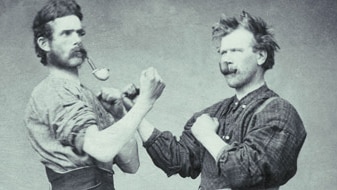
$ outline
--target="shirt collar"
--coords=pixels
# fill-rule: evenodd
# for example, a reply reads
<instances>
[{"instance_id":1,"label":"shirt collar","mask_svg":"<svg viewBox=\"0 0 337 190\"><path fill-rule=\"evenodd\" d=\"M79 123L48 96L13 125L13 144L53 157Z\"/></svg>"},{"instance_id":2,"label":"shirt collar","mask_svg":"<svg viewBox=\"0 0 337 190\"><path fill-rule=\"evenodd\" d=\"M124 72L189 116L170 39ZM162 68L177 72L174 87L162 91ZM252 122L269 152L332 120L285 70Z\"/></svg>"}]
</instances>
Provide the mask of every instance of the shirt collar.
<instances>
[{"instance_id":1,"label":"shirt collar","mask_svg":"<svg viewBox=\"0 0 337 190\"><path fill-rule=\"evenodd\" d=\"M251 102L258 99L265 98L266 96L266 92L269 91L270 91L266 84L264 84L264 85L257 89L249 93L240 100L238 100L237 96L234 96L233 102L234 104L234 106L236 106L240 105L244 107L250 103Z\"/></svg>"}]
</instances>

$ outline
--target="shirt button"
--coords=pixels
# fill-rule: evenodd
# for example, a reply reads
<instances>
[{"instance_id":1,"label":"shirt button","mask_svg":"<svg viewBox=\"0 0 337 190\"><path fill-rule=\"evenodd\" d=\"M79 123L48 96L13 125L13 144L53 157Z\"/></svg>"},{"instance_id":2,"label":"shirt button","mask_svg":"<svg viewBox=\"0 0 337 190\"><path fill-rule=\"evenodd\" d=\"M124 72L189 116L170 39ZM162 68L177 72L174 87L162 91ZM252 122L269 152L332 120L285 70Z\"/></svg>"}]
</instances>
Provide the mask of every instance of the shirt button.
<instances>
[{"instance_id":1,"label":"shirt button","mask_svg":"<svg viewBox=\"0 0 337 190\"><path fill-rule=\"evenodd\" d=\"M245 105L240 106L244 109L248 106Z\"/></svg>"},{"instance_id":2,"label":"shirt button","mask_svg":"<svg viewBox=\"0 0 337 190\"><path fill-rule=\"evenodd\" d=\"M230 136L226 135L225 138L226 141L230 140Z\"/></svg>"},{"instance_id":3,"label":"shirt button","mask_svg":"<svg viewBox=\"0 0 337 190\"><path fill-rule=\"evenodd\" d=\"M230 139L230 136L228 135L224 136L222 136L222 139L226 141L227 143Z\"/></svg>"}]
</instances>

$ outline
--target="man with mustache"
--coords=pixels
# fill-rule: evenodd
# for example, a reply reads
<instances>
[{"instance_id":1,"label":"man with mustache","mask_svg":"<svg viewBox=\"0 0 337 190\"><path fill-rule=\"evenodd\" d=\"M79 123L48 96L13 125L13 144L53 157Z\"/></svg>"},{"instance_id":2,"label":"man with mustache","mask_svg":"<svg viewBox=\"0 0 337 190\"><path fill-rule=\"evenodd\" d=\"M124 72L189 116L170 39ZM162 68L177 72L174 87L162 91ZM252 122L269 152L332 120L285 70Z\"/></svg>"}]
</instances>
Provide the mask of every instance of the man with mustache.
<instances>
[{"instance_id":1,"label":"man with mustache","mask_svg":"<svg viewBox=\"0 0 337 190\"><path fill-rule=\"evenodd\" d=\"M236 92L234 96L223 100L197 113L186 123L183 132L178 141L169 131L161 132L148 122L143 122L138 131L144 142L144 146L156 166L160 168L169 176L177 174L183 177L197 178L201 173L200 190L231 189L240 190L277 189L295 175L297 167L297 158L306 137L306 132L299 115L292 105L267 87L264 77L265 72L274 65L274 53L279 47L266 23L260 18L250 16L247 12L243 12L240 19L224 17L213 28L213 39L221 43L218 49L220 56L220 70L229 85Z\"/></svg>"},{"instance_id":2,"label":"man with mustache","mask_svg":"<svg viewBox=\"0 0 337 190\"><path fill-rule=\"evenodd\" d=\"M39 156L46 169L47 176L53 190L81 190L85 189L114 190L112 165L116 164L123 171L129 173L135 173L139 166L137 144L134 139L134 135L139 124L153 106L155 102L160 96L165 86L156 70L152 68L143 71L140 77L140 93L136 103L127 113L120 104L123 98L120 92L108 89L103 89L100 94L99 99L87 88L80 82L78 69L86 58L86 52L82 44L82 37L85 33L81 22L83 17L80 6L73 0L50 0L37 14L33 22L34 42L37 56L41 58L41 63L46 66L50 74L34 88L26 111L25 122L31 144ZM117 93L119 97L115 98Z\"/></svg>"}]
</instances>

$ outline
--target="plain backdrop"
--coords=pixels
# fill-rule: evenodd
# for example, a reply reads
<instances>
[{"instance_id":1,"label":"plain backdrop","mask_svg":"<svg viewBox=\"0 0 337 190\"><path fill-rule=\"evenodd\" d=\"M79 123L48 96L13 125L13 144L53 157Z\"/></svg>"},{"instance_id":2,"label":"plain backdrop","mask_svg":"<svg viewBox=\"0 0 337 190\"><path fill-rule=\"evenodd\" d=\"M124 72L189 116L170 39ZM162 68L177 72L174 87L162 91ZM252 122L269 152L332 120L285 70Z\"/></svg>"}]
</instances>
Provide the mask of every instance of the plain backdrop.
<instances>
[{"instance_id":1,"label":"plain backdrop","mask_svg":"<svg viewBox=\"0 0 337 190\"><path fill-rule=\"evenodd\" d=\"M93 77L87 63L82 66L80 76L84 84L96 92L103 86L121 88L132 82L138 85L140 72L150 66L157 68L167 86L161 98L147 118L161 130L169 130L179 137L187 120L194 113L218 101L233 95L234 91L228 87L218 68L219 57L211 41L211 26L218 21L222 13L231 16L239 16L242 10L261 17L273 26L276 37L281 49L276 55L276 63L274 68L266 73L267 85L294 105L303 119L308 135L298 160L298 172L281 190L335 189L337 185L337 165L335 161L337 156L336 127L337 88L335 80L337 54L336 50L337 38L337 1L331 0L207 0L78 0L84 14L83 23L87 32L83 40L89 54L98 67L106 67L110 69L110 79L102 82ZM49 188L44 168L27 140L27 133L23 123L24 111L32 90L47 74L47 69L41 64L35 55L31 27L35 14L44 4L46 0L0 0L0 160L0 190L43 190ZM116 168L115 182L117 190L152 190L159 189L166 190L197 189L201 178L194 180L177 176L167 178L164 172L155 167L139 141L141 167L136 175L124 174Z\"/></svg>"}]
</instances>

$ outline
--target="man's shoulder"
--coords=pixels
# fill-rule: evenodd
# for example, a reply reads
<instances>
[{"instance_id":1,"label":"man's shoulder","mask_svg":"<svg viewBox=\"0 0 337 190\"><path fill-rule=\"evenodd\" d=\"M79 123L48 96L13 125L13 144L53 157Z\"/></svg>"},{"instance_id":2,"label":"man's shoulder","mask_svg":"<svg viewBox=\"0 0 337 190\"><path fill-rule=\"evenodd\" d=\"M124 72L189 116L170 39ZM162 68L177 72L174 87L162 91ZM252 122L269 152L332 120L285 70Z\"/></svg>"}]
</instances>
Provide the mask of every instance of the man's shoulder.
<instances>
[{"instance_id":1,"label":"man's shoulder","mask_svg":"<svg viewBox=\"0 0 337 190\"><path fill-rule=\"evenodd\" d=\"M270 102L265 106L270 108L268 109L284 110L297 112L295 107L294 107L292 103L291 103L287 100L279 96L273 96L275 97L271 97L269 98ZM267 99L266 101L268 101Z\"/></svg>"},{"instance_id":2,"label":"man's shoulder","mask_svg":"<svg viewBox=\"0 0 337 190\"><path fill-rule=\"evenodd\" d=\"M72 84L64 80L54 79L48 77L44 79L33 89L30 102L31 102L37 105L48 107L52 106L56 106L60 104L65 104L68 102L72 102L77 101L81 93L80 91L80 87Z\"/></svg>"},{"instance_id":3,"label":"man's shoulder","mask_svg":"<svg viewBox=\"0 0 337 190\"><path fill-rule=\"evenodd\" d=\"M47 79L49 78L45 78L36 85L33 90L31 94L31 99L43 100L45 98L42 98L48 96L50 97L55 96L55 92L57 91L56 85L54 85Z\"/></svg>"},{"instance_id":4,"label":"man's shoulder","mask_svg":"<svg viewBox=\"0 0 337 190\"><path fill-rule=\"evenodd\" d=\"M268 104L264 106L264 108L259 112L263 113L259 115L262 117L270 117L275 118L286 123L291 123L291 122L303 125L302 122L300 115L296 109L294 105L287 100L283 98L278 96L278 97L272 99ZM288 126L283 126L286 127Z\"/></svg>"},{"instance_id":5,"label":"man's shoulder","mask_svg":"<svg viewBox=\"0 0 337 190\"><path fill-rule=\"evenodd\" d=\"M79 90L80 86L79 85L75 85L71 83L64 79L56 79L51 77L47 77L44 79L36 86L35 87L32 92L32 97L39 97L41 98L46 96L51 97L55 97L65 93L75 94L75 95L80 93Z\"/></svg>"},{"instance_id":6,"label":"man's shoulder","mask_svg":"<svg viewBox=\"0 0 337 190\"><path fill-rule=\"evenodd\" d=\"M251 99L254 101L260 101L261 103L262 104L257 104L254 106L261 106L259 105L264 104L263 107L265 107L267 109L272 109L276 111L283 110L289 110L297 112L296 111L296 110L292 103L291 103L286 99L282 97L277 93L268 87L266 86L262 86L264 87L260 88L259 94L257 99Z\"/></svg>"}]
</instances>

